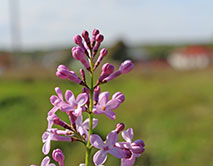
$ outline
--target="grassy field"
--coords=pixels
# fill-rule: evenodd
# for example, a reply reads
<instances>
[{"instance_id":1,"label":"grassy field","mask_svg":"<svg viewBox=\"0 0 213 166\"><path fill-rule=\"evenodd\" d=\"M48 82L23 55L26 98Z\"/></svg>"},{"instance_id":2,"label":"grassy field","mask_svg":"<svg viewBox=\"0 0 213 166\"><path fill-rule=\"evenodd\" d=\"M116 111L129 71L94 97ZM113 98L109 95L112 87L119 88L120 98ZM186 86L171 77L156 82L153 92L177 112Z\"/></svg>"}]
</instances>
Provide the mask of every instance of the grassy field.
<instances>
[{"instance_id":1,"label":"grassy field","mask_svg":"<svg viewBox=\"0 0 213 166\"><path fill-rule=\"evenodd\" d=\"M107 89L112 93L120 91L126 95L126 101L116 111L117 119L113 122L104 116L100 116L99 125L95 130L105 137L107 133L113 129L118 122L124 122L127 128L132 127L135 133L134 139L143 139L146 144L146 151L137 161L136 165L153 166L213 166L213 162L212 158L213 154L213 124L213 76L212 78L213 69L208 69L204 71L176 72L170 69L162 70L155 69L146 71L142 68L137 68L133 73L123 76L116 80L111 81L111 83L102 86L102 91ZM64 82L58 79L1 79L0 81L0 160L1 166L21 166L33 164L39 164L43 157L41 150L42 146L41 137L47 126L46 116L48 111L52 108L48 98L53 94L55 86L60 86L63 91L70 88L76 95L82 88L66 81ZM52 142L52 149L58 147L63 149L67 166L76 166L84 161L84 147L78 143L66 143ZM118 166L120 161L109 156L105 165L114 166ZM61 113L59 116L67 120Z\"/></svg>"}]
</instances>

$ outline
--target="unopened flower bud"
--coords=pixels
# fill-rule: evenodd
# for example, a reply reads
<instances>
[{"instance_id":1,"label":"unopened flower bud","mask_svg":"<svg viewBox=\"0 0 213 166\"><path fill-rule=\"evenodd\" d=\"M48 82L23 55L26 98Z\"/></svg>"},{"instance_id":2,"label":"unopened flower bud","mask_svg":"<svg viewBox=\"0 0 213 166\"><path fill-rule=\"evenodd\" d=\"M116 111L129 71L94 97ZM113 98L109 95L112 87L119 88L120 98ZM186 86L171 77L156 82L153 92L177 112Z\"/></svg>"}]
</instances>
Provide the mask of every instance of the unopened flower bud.
<instances>
[{"instance_id":1,"label":"unopened flower bud","mask_svg":"<svg viewBox=\"0 0 213 166\"><path fill-rule=\"evenodd\" d=\"M105 48L103 48L102 50L101 48L100 55L97 60L95 64L94 69L96 69L99 65L100 63L103 59L108 53L108 50Z\"/></svg>"},{"instance_id":2,"label":"unopened flower bud","mask_svg":"<svg viewBox=\"0 0 213 166\"><path fill-rule=\"evenodd\" d=\"M57 69L56 76L62 79L68 79L79 84L83 83L82 82L78 77L74 71L69 71L67 67L63 65L59 65Z\"/></svg>"},{"instance_id":3,"label":"unopened flower bud","mask_svg":"<svg viewBox=\"0 0 213 166\"><path fill-rule=\"evenodd\" d=\"M121 131L123 131L125 127L124 123L119 123L116 125L116 129L115 130L118 135Z\"/></svg>"},{"instance_id":4,"label":"unopened flower bud","mask_svg":"<svg viewBox=\"0 0 213 166\"><path fill-rule=\"evenodd\" d=\"M112 74L114 70L114 66L108 63L105 63L102 67L102 72L99 78L100 83L104 78L105 78L111 74Z\"/></svg>"},{"instance_id":5,"label":"unopened flower bud","mask_svg":"<svg viewBox=\"0 0 213 166\"><path fill-rule=\"evenodd\" d=\"M120 70L117 70L117 71L109 75L108 77L104 78L102 82L104 83L109 81L121 75L122 74Z\"/></svg>"},{"instance_id":6,"label":"unopened flower bud","mask_svg":"<svg viewBox=\"0 0 213 166\"><path fill-rule=\"evenodd\" d=\"M104 36L102 34L98 34L96 37L96 41L99 43L100 43L104 40Z\"/></svg>"},{"instance_id":7,"label":"unopened flower bud","mask_svg":"<svg viewBox=\"0 0 213 166\"><path fill-rule=\"evenodd\" d=\"M60 164L58 165L60 166L64 166L64 155L61 149L55 149L52 154L53 159Z\"/></svg>"},{"instance_id":8,"label":"unopened flower bud","mask_svg":"<svg viewBox=\"0 0 213 166\"><path fill-rule=\"evenodd\" d=\"M85 73L86 72L82 69L80 69L80 71L81 79L85 82L86 82Z\"/></svg>"},{"instance_id":9,"label":"unopened flower bud","mask_svg":"<svg viewBox=\"0 0 213 166\"><path fill-rule=\"evenodd\" d=\"M77 60L78 60L84 65L87 70L90 70L90 67L88 62L85 58L84 50L80 47L73 47L72 52L73 57Z\"/></svg>"},{"instance_id":10,"label":"unopened flower bud","mask_svg":"<svg viewBox=\"0 0 213 166\"><path fill-rule=\"evenodd\" d=\"M123 62L120 66L119 70L120 70L122 74L127 73L131 71L133 69L134 65L131 60L127 60Z\"/></svg>"},{"instance_id":11,"label":"unopened flower bud","mask_svg":"<svg viewBox=\"0 0 213 166\"><path fill-rule=\"evenodd\" d=\"M99 86L97 86L94 90L94 98L95 104L98 102L99 98L100 91L101 91Z\"/></svg>"},{"instance_id":12,"label":"unopened flower bud","mask_svg":"<svg viewBox=\"0 0 213 166\"><path fill-rule=\"evenodd\" d=\"M98 29L94 29L92 33L92 39L91 44L91 48L93 48L95 44L96 38L96 37L99 33L99 30Z\"/></svg>"},{"instance_id":13,"label":"unopened flower bud","mask_svg":"<svg viewBox=\"0 0 213 166\"><path fill-rule=\"evenodd\" d=\"M82 44L82 39L80 35L76 35L76 37L75 35L73 39L75 43L75 44L80 45Z\"/></svg>"},{"instance_id":14,"label":"unopened flower bud","mask_svg":"<svg viewBox=\"0 0 213 166\"><path fill-rule=\"evenodd\" d=\"M87 47L91 48L90 43L89 34L85 29L82 33L82 37L83 37L87 45Z\"/></svg>"},{"instance_id":15,"label":"unopened flower bud","mask_svg":"<svg viewBox=\"0 0 213 166\"><path fill-rule=\"evenodd\" d=\"M121 92L117 92L112 96L113 99L117 99L121 102L119 103L123 103L125 101L125 97Z\"/></svg>"},{"instance_id":16,"label":"unopened flower bud","mask_svg":"<svg viewBox=\"0 0 213 166\"><path fill-rule=\"evenodd\" d=\"M69 130L71 129L69 125L58 117L58 116L54 114L51 118L52 118L54 124L57 125L58 125L66 129L70 129ZM50 117L46 118L49 119L49 118ZM49 128L49 127L48 126L48 128Z\"/></svg>"},{"instance_id":17,"label":"unopened flower bud","mask_svg":"<svg viewBox=\"0 0 213 166\"><path fill-rule=\"evenodd\" d=\"M124 149L125 157L126 159L131 157L132 155L131 151L127 149Z\"/></svg>"},{"instance_id":18,"label":"unopened flower bud","mask_svg":"<svg viewBox=\"0 0 213 166\"><path fill-rule=\"evenodd\" d=\"M95 36L99 34L99 30L98 29L94 29L92 33L94 37Z\"/></svg>"}]
</instances>

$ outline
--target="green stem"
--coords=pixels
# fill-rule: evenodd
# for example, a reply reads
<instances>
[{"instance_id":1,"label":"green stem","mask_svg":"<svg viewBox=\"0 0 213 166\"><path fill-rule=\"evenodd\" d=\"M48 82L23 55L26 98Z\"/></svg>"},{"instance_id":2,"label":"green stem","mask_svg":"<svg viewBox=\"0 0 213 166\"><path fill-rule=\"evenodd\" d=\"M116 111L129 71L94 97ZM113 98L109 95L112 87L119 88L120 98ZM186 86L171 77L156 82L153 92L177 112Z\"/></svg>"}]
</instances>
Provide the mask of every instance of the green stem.
<instances>
[{"instance_id":1,"label":"green stem","mask_svg":"<svg viewBox=\"0 0 213 166\"><path fill-rule=\"evenodd\" d=\"M89 115L89 127L88 140L86 146L86 152L85 165L88 166L89 166L90 160L90 154L91 150L90 137L93 131L92 127L93 125L93 116L92 112L93 108L93 95L94 91L93 82L93 58L91 58L90 61L90 65L91 71L90 75L91 79L90 92L90 100Z\"/></svg>"}]
</instances>

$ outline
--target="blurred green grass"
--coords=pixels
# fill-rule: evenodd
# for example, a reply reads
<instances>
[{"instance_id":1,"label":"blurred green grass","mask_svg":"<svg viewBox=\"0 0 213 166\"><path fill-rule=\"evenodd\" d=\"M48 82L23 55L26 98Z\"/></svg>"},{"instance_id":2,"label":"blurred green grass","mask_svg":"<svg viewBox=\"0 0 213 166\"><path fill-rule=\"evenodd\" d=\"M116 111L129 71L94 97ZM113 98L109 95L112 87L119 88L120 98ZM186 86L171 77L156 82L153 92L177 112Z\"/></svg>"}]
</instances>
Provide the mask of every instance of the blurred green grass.
<instances>
[{"instance_id":1,"label":"blurred green grass","mask_svg":"<svg viewBox=\"0 0 213 166\"><path fill-rule=\"evenodd\" d=\"M177 72L170 69L144 71L139 68L133 72L112 81L108 84L102 86L102 91L108 90L112 93L120 91L126 95L126 101L115 111L117 116L115 121L110 120L104 116L100 116L99 124L95 131L100 133L103 138L113 129L118 122L125 122L126 128L133 127L135 135L133 139L144 139L146 146L146 151L137 161L136 165L153 166L187 166L191 165L200 166L209 166L213 165L212 157L213 153L212 146L213 148L213 116L212 112L213 104L213 79L212 75L213 69L209 69L201 71L181 72ZM0 148L0 160L2 166L8 166L13 165L20 166L34 164L39 164L44 156L41 151L42 146L41 137L47 126L46 116L48 111L52 108L48 98L55 93L53 89L57 86L62 87L63 93L66 89L70 89L76 94L81 91L81 87L71 83L57 79L27 79L23 80L15 79L14 80L1 78L0 81ZM66 165L75 166L84 162L84 146L78 143L68 143L52 142L51 149L58 147L62 148L65 154ZM109 155L106 165L119 165L119 160L114 158ZM65 118L60 112L59 116Z\"/></svg>"}]
</instances>

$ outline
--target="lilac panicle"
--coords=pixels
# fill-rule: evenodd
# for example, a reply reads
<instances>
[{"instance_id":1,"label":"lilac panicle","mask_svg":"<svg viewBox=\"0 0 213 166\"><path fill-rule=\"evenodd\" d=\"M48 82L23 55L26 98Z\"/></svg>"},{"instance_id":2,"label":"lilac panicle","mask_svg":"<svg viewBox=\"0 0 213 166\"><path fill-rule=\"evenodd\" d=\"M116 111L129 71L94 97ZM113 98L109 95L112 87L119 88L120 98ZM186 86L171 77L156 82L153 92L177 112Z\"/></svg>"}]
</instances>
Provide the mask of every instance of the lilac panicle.
<instances>
[{"instance_id":1,"label":"lilac panicle","mask_svg":"<svg viewBox=\"0 0 213 166\"><path fill-rule=\"evenodd\" d=\"M64 166L64 155L61 149L55 149L52 154L53 159L60 164L58 165L60 166Z\"/></svg>"},{"instance_id":2,"label":"lilac panicle","mask_svg":"<svg viewBox=\"0 0 213 166\"><path fill-rule=\"evenodd\" d=\"M90 71L90 66L87 60L86 61L84 50L80 47L73 47L72 52L72 54L74 58L82 63L86 69Z\"/></svg>"},{"instance_id":3,"label":"lilac panicle","mask_svg":"<svg viewBox=\"0 0 213 166\"><path fill-rule=\"evenodd\" d=\"M96 69L99 65L101 61L102 61L105 56L107 56L108 52L109 51L105 48L103 48L102 50L101 48L100 55L97 60L94 66L94 69Z\"/></svg>"}]
</instances>

